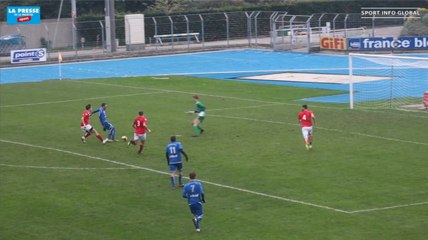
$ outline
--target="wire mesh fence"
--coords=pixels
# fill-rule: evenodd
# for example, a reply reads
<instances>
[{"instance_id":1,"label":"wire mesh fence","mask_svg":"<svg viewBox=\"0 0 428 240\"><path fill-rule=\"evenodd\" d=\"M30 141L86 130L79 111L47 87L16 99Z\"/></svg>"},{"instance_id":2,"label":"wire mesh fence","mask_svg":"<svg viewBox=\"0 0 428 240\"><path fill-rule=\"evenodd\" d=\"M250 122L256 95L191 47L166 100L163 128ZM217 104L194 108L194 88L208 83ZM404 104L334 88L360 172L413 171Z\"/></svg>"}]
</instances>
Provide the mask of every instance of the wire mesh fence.
<instances>
[{"instance_id":1,"label":"wire mesh fence","mask_svg":"<svg viewBox=\"0 0 428 240\"><path fill-rule=\"evenodd\" d=\"M7 57L13 49L19 49L46 48L49 54L48 59L55 60L58 51L63 52L63 57L75 60L87 58L102 58L116 56L129 56L164 53L208 50L213 49L225 49L234 47L257 48L262 47L277 50L292 50L308 52L320 46L320 37L394 37L400 35L406 19L392 19L362 18L360 14L328 13L320 13L309 15L291 15L284 11L252 11L250 12L226 12L180 15L144 17L143 31L144 37L144 44L138 48L129 47L126 39L132 34L140 34L136 32L126 32L131 23L123 17L116 16L114 23L115 39L109 41L108 35L111 23L103 16L92 20L65 18L42 20L41 25L8 25L4 22L0 23L0 36L19 38L19 44L5 41L0 42L0 54ZM108 47L114 45L113 51ZM8 62L3 56L2 61Z\"/></svg>"}]
</instances>

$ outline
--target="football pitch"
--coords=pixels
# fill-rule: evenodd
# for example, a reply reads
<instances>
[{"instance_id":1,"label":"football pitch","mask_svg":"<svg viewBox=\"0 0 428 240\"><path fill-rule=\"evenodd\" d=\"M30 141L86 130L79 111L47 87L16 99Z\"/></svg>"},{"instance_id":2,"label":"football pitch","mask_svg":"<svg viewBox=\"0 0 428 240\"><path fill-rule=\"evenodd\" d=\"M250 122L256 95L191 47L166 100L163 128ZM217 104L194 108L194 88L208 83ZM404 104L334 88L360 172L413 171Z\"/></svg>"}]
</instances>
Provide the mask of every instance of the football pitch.
<instances>
[{"instance_id":1,"label":"football pitch","mask_svg":"<svg viewBox=\"0 0 428 240\"><path fill-rule=\"evenodd\" d=\"M425 239L428 234L428 167L427 112L347 110L347 104L307 103L317 118L313 149L307 151L304 146L297 115L303 102L297 99L334 95L341 92L336 90L314 89L176 76L50 81L2 84L0 99L0 239L234 239ZM165 147L171 135L178 135L190 160L184 163L184 172L196 171L205 188L206 200L200 234L195 232L186 200L181 197L181 189L171 189L165 157ZM118 139L122 136L132 137L132 121L140 110L144 111L151 129L143 155L137 155L137 148L120 141L103 145L92 135L84 145L81 141L80 118L86 104L91 103L95 109L103 102L108 103L107 116L116 127ZM198 95L207 108L207 117L202 126L206 131L199 137L193 137L191 122L195 116L184 113L194 109L193 95ZM96 114L91 119L92 125L105 137Z\"/></svg>"}]
</instances>

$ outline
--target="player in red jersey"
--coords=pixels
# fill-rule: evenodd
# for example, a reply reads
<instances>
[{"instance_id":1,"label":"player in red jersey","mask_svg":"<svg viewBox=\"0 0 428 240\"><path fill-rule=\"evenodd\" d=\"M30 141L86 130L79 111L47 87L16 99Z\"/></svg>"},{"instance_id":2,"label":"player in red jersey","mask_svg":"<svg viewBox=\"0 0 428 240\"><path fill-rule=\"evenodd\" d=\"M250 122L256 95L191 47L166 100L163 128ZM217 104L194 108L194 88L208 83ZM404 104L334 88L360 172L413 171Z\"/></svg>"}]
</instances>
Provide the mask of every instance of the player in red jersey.
<instances>
[{"instance_id":1,"label":"player in red jersey","mask_svg":"<svg viewBox=\"0 0 428 240\"><path fill-rule=\"evenodd\" d=\"M313 134L313 126L316 124L315 119L316 121L315 116L313 112L309 110L308 111L308 107L305 103L305 105L302 105L302 109L300 113L298 115L298 121L300 122L302 129L302 133L304 138L306 150L307 148L308 150L312 148Z\"/></svg>"},{"instance_id":2,"label":"player in red jersey","mask_svg":"<svg viewBox=\"0 0 428 240\"><path fill-rule=\"evenodd\" d=\"M136 145L137 141L140 141L140 144L138 154L142 153L144 149L144 144L147 137L147 132L151 132L147 125L148 120L147 119L144 115L144 111L140 111L134 121L132 127L133 125L134 131L134 138L128 142L128 146L129 145L131 144Z\"/></svg>"},{"instance_id":3,"label":"player in red jersey","mask_svg":"<svg viewBox=\"0 0 428 240\"><path fill-rule=\"evenodd\" d=\"M81 129L84 133L84 136L81 137L81 141L86 144L86 140L91 134L95 134L98 139L104 144L107 142L105 141L104 141L101 135L91 126L90 121L90 116L92 115L92 111L91 104L89 104L85 106L85 110L82 115L81 120L81 124L80 122Z\"/></svg>"}]
</instances>

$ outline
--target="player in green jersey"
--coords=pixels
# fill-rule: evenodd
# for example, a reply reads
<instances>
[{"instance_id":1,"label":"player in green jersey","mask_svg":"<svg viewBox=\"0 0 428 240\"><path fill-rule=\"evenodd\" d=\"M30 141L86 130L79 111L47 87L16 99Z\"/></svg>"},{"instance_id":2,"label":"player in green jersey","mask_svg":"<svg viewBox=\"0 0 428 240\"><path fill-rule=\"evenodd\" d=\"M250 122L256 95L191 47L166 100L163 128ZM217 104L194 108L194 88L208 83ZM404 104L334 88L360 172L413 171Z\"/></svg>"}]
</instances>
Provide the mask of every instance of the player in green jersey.
<instances>
[{"instance_id":1,"label":"player in green jersey","mask_svg":"<svg viewBox=\"0 0 428 240\"><path fill-rule=\"evenodd\" d=\"M196 107L194 111L190 111L187 113L198 113L197 118L194 119L193 124L193 129L194 135L192 135L196 137L199 136L204 132L204 128L203 130L200 126L200 124L204 121L205 117L205 111L206 109L204 104L200 101L199 102L199 98L197 95L193 96L193 100L195 101Z\"/></svg>"}]
</instances>

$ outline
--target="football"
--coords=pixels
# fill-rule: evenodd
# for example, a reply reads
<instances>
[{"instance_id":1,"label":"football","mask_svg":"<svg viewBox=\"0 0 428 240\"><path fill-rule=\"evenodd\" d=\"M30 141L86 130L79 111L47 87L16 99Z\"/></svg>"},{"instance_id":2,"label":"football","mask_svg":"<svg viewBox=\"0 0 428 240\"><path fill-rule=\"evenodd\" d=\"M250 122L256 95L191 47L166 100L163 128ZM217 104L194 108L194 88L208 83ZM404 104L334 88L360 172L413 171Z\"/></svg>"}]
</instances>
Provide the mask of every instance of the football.
<instances>
[{"instance_id":1,"label":"football","mask_svg":"<svg viewBox=\"0 0 428 240\"><path fill-rule=\"evenodd\" d=\"M123 136L121 137L122 141L127 142L128 140L129 139L125 136Z\"/></svg>"}]
</instances>

